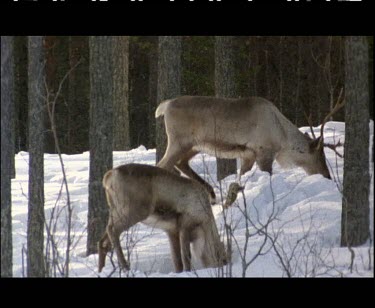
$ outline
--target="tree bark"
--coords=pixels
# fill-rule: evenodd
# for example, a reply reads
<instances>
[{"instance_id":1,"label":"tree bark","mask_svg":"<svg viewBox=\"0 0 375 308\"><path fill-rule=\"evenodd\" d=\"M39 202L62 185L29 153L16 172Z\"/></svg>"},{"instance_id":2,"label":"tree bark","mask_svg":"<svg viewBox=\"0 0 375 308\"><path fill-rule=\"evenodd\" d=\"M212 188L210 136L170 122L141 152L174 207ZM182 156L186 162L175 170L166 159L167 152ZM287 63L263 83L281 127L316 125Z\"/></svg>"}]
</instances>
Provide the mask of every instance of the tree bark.
<instances>
[{"instance_id":1,"label":"tree bark","mask_svg":"<svg viewBox=\"0 0 375 308\"><path fill-rule=\"evenodd\" d=\"M128 83L129 63L128 59L129 55L129 36L117 36L112 39L114 39L113 62L114 60L114 84L113 117L114 121L113 134L113 150L118 151L130 150L129 123L129 88Z\"/></svg>"},{"instance_id":2,"label":"tree bark","mask_svg":"<svg viewBox=\"0 0 375 308\"><path fill-rule=\"evenodd\" d=\"M235 72L234 56L233 37L229 36L216 36L215 41L215 95L218 97L230 97L234 98L236 95ZM221 159L217 158L217 179L220 180L231 174L236 174L237 167L235 159Z\"/></svg>"},{"instance_id":3,"label":"tree bark","mask_svg":"<svg viewBox=\"0 0 375 308\"><path fill-rule=\"evenodd\" d=\"M88 36L69 36L69 69L75 68L70 71L68 78L68 94L69 116L70 118L68 122L69 127L68 130L68 144L65 145L69 151L69 153L80 153L89 149L89 119L90 93L89 70L89 51Z\"/></svg>"},{"instance_id":4,"label":"tree bark","mask_svg":"<svg viewBox=\"0 0 375 308\"><path fill-rule=\"evenodd\" d=\"M158 104L167 99L175 98L181 94L181 37L175 36L160 36L158 46L158 76L157 99ZM162 117L156 119L156 162L158 162L163 156L166 150L167 140L164 123L164 118Z\"/></svg>"},{"instance_id":5,"label":"tree bark","mask_svg":"<svg viewBox=\"0 0 375 308\"><path fill-rule=\"evenodd\" d=\"M104 190L102 186L102 180L105 172L112 168L113 159L112 155L113 137L113 100L114 96L113 85L113 37L99 36L91 36L89 39L90 57L90 131L89 137L90 141L90 160L89 183L88 235L87 240L87 255L97 252L97 243L104 233L108 219L108 208Z\"/></svg>"},{"instance_id":6,"label":"tree bark","mask_svg":"<svg viewBox=\"0 0 375 308\"><path fill-rule=\"evenodd\" d=\"M14 38L11 36L1 36L1 277L12 277L13 256L12 235L11 197L11 176L12 156L14 156L14 147L12 141L12 135L11 131L13 115L14 95Z\"/></svg>"},{"instance_id":7,"label":"tree bark","mask_svg":"<svg viewBox=\"0 0 375 308\"><path fill-rule=\"evenodd\" d=\"M150 43L151 47L149 53L149 80L148 103L148 114L149 136L149 141L148 148L155 148L156 132L156 126L155 111L157 107L158 103L157 98L157 93L158 71L158 37L156 36L150 38Z\"/></svg>"},{"instance_id":8,"label":"tree bark","mask_svg":"<svg viewBox=\"0 0 375 308\"><path fill-rule=\"evenodd\" d=\"M131 148L143 145L149 148L155 148L155 116L157 89L158 63L157 51L158 49L158 37L154 36L134 36L130 38L129 73L129 100L130 132Z\"/></svg>"},{"instance_id":9,"label":"tree bark","mask_svg":"<svg viewBox=\"0 0 375 308\"><path fill-rule=\"evenodd\" d=\"M28 85L29 107L29 185L28 216L27 239L27 273L28 277L45 277L44 251L44 225L45 221L44 212L44 160L44 131L45 101L43 100L44 92L45 64L43 36L30 36L28 39Z\"/></svg>"},{"instance_id":10,"label":"tree bark","mask_svg":"<svg viewBox=\"0 0 375 308\"><path fill-rule=\"evenodd\" d=\"M368 68L368 45L366 37L354 36L346 37L345 48L346 53L345 67L346 71L345 78L345 102L346 100L345 121L346 125L345 134L344 169L343 192L343 201L341 239L341 246L357 246L365 243L369 236L369 185L370 181L369 166L369 91Z\"/></svg>"},{"instance_id":11,"label":"tree bark","mask_svg":"<svg viewBox=\"0 0 375 308\"><path fill-rule=\"evenodd\" d=\"M20 151L28 151L28 107L28 71L28 59L27 61L28 53L27 47L28 43L27 36L15 36L14 39L14 48L15 74L14 87L15 89L14 94L16 114L15 117L15 135L16 153Z\"/></svg>"},{"instance_id":12,"label":"tree bark","mask_svg":"<svg viewBox=\"0 0 375 308\"><path fill-rule=\"evenodd\" d=\"M11 178L12 179L16 178L15 159L15 153L16 149L15 145L16 135L16 128L17 124L16 117L16 106L14 102L14 92L15 76L14 72L15 68L14 55L14 37L4 37L6 41L10 39L10 45L8 46L10 50L10 58L7 60L11 63L7 63L6 67L8 71L6 74L10 74L9 76L10 80L9 81L10 89L9 89L11 97L11 107L10 114L8 115L11 122L10 127L10 133L9 140L11 148L10 158L11 160L10 164ZM7 41L7 46L9 43Z\"/></svg>"},{"instance_id":13,"label":"tree bark","mask_svg":"<svg viewBox=\"0 0 375 308\"><path fill-rule=\"evenodd\" d=\"M57 93L58 89L63 78L69 69L69 37L65 36L46 36L44 41L45 47L45 52L46 64L45 69L46 79L46 83L48 87L48 94L54 98ZM70 102L68 99L68 83L63 83L61 93L57 99L55 109L55 118L57 130L61 148L64 153L71 153L69 146L72 134L70 127L70 121L72 109L70 107ZM45 117L45 121L44 125L46 130L44 144L44 149L45 153L57 153L54 137L50 125L49 117Z\"/></svg>"}]
</instances>

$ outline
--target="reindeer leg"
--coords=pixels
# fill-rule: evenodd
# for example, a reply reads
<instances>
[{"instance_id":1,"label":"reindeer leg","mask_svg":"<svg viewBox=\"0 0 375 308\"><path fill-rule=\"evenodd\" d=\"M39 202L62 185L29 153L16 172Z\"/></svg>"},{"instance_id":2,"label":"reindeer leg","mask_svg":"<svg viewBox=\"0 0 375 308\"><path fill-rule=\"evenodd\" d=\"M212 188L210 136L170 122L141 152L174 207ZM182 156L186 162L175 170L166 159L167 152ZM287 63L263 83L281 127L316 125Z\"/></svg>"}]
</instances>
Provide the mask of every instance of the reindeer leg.
<instances>
[{"instance_id":1,"label":"reindeer leg","mask_svg":"<svg viewBox=\"0 0 375 308\"><path fill-rule=\"evenodd\" d=\"M171 144L174 144L171 146L169 141L168 144L167 149L163 157L157 164L158 167L171 171L173 171L175 165L185 154L191 148L188 146L181 147L179 146L175 146L175 144L180 145L176 142Z\"/></svg>"},{"instance_id":2,"label":"reindeer leg","mask_svg":"<svg viewBox=\"0 0 375 308\"><path fill-rule=\"evenodd\" d=\"M190 235L187 229L185 229L185 228L181 230L179 235L180 239L181 254L182 258L183 268L184 271L190 271L191 269L191 261L190 242Z\"/></svg>"},{"instance_id":3,"label":"reindeer leg","mask_svg":"<svg viewBox=\"0 0 375 308\"><path fill-rule=\"evenodd\" d=\"M116 252L118 260L122 269L126 270L130 270L130 265L125 259L121 246L120 242L119 237L122 231L121 229L121 231L115 228L113 224L108 224L107 229L107 233L110 240Z\"/></svg>"},{"instance_id":4,"label":"reindeer leg","mask_svg":"<svg viewBox=\"0 0 375 308\"><path fill-rule=\"evenodd\" d=\"M179 238L179 233L178 231L174 232L170 231L171 232L167 232L169 238L171 250L172 258L174 264L175 270L178 273L183 271L183 265L181 255L181 250Z\"/></svg>"},{"instance_id":5,"label":"reindeer leg","mask_svg":"<svg viewBox=\"0 0 375 308\"><path fill-rule=\"evenodd\" d=\"M275 156L275 155L272 151L265 149L260 149L258 153L256 155L256 161L261 171L265 171L270 173L271 176L272 174L272 166Z\"/></svg>"},{"instance_id":6,"label":"reindeer leg","mask_svg":"<svg viewBox=\"0 0 375 308\"><path fill-rule=\"evenodd\" d=\"M182 159L180 159L176 166L178 169L190 178L195 180L205 187L204 188L207 190L208 194L209 192L211 204L215 204L216 202L216 196L212 186L202 179L188 164L189 160L199 153L198 151L191 150L186 153Z\"/></svg>"},{"instance_id":7,"label":"reindeer leg","mask_svg":"<svg viewBox=\"0 0 375 308\"><path fill-rule=\"evenodd\" d=\"M255 161L255 155L250 155L246 157L241 159L241 164L240 175L242 175L251 170Z\"/></svg>"},{"instance_id":8,"label":"reindeer leg","mask_svg":"<svg viewBox=\"0 0 375 308\"><path fill-rule=\"evenodd\" d=\"M100 273L105 265L105 261L107 252L110 251L111 247L111 243L107 233L106 231L104 235L102 238L98 243L98 254L99 258L98 267L98 272Z\"/></svg>"}]
</instances>

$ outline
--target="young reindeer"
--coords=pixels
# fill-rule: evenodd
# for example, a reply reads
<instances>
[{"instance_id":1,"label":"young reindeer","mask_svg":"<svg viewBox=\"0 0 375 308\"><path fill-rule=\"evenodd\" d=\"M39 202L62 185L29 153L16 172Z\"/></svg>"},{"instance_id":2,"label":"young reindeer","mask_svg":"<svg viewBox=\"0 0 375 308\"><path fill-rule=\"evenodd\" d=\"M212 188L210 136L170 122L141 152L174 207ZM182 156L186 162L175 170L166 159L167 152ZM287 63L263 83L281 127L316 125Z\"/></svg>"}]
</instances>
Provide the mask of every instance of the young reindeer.
<instances>
[{"instance_id":1,"label":"young reindeer","mask_svg":"<svg viewBox=\"0 0 375 308\"><path fill-rule=\"evenodd\" d=\"M331 179L327 166L324 151L323 128L329 118L344 105L340 96L335 107L325 119L321 127L321 136L313 140L306 134L301 133L270 101L259 97L254 97L235 99L198 96L184 96L162 102L156 110L155 117L164 116L166 130L168 141L166 152L157 165L170 171L176 167L182 172L201 183L208 190L213 202L215 199L214 189L193 171L188 164L189 160L200 152L227 159L240 158L241 162L240 176L250 170L255 162L259 165L260 170L272 173L272 164L275 158L282 167L300 166L309 174L321 174L326 178Z\"/></svg>"},{"instance_id":2,"label":"young reindeer","mask_svg":"<svg viewBox=\"0 0 375 308\"><path fill-rule=\"evenodd\" d=\"M192 243L193 253L202 263L206 267L214 267L226 265L227 259L227 253L220 238L206 191L197 183L189 179L181 177L158 167L139 164L126 164L110 170L104 175L103 182L109 207L109 219L105 234L98 244L99 260L98 269L100 273L104 266L107 252L111 250L112 244L117 254L118 260L122 268L127 270L131 267L126 260L122 251L119 238L121 233L139 222L154 228L164 229L169 238L173 262L176 272L191 271L191 262L190 243Z\"/></svg>"}]
</instances>

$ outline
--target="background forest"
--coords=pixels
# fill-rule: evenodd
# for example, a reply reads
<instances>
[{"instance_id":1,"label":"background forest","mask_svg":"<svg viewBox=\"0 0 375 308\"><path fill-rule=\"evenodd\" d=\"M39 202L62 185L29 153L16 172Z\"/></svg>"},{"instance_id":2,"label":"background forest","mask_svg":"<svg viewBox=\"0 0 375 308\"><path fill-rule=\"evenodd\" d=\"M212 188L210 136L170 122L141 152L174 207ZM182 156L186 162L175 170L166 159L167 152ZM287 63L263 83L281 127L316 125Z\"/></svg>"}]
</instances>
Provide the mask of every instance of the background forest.
<instances>
[{"instance_id":1,"label":"background forest","mask_svg":"<svg viewBox=\"0 0 375 308\"><path fill-rule=\"evenodd\" d=\"M240 36L233 39L234 57L235 97L258 96L265 97L274 103L286 117L298 126L308 125L304 113L311 114L314 125L320 124L332 105L344 83L345 70L344 61L344 38L336 36L296 37L282 36L268 37L264 36L254 37ZM70 36L50 36L45 39L46 59L46 75L48 88L55 91L66 73L73 68L63 86L56 105L56 126L62 152L68 154L80 153L89 149L89 107L90 101L89 64L89 48L88 37ZM129 84L127 100L129 123L129 135L123 144L118 146L117 150L124 150L143 145L147 148L155 148L155 121L154 114L157 104L157 61L158 37L130 36L121 51L128 62L129 76ZM182 38L181 77L181 95L215 95L215 59L214 54L215 36L186 36ZM27 101L27 37L15 37L15 94L15 98L17 114L15 151L27 151L28 138ZM45 153L56 153L52 133L47 131ZM373 70L369 69L370 101L373 97ZM344 110L334 115L335 120L344 121ZM373 39L369 38L370 54L372 56ZM373 119L373 105L370 103L370 115ZM369 66L373 65L371 56Z\"/></svg>"},{"instance_id":2,"label":"background forest","mask_svg":"<svg viewBox=\"0 0 375 308\"><path fill-rule=\"evenodd\" d=\"M370 214L373 209L373 192L370 188L373 174L373 120L373 41L373 37L355 36L191 36L1 36L1 127L2 131L1 186L1 275L12 276L12 260L16 260L17 274L30 277L70 276L70 265L74 264L74 275L92 275L98 241L102 236L108 220L108 210L102 183L103 173L122 162L142 162L153 165L164 155L166 144L164 121L155 117L155 111L160 101L182 95L233 97L259 96L269 100L302 132L320 133L319 126L325 121L324 133L332 144L326 155L333 181L298 171L282 171L276 165L276 175L266 175L258 169L244 177L247 186L240 201L228 213L237 219L228 225L225 212L219 203L213 207L217 224L222 224L221 231L226 238L228 246L237 245L236 260L220 276L248 276L248 269L254 260L272 250L282 269L275 275L288 276L316 276L316 264L310 269L309 260L300 266L298 257L293 270L283 262L295 258L295 251L307 249L307 260L312 252L324 269L322 274L346 275L348 265L341 258L333 259L333 266L326 259L320 260L322 251L331 245L327 255L341 254L341 247L348 247L351 255L350 276L353 272L354 247L365 245L361 251L362 265L366 263L365 276L374 268L369 265L373 256L373 228ZM212 158L202 154L193 159L201 177L208 178L222 199L237 170L236 161L219 159L212 164ZM306 213L313 225L312 205L325 213L317 218L321 227L305 233L303 217L287 216L305 206ZM302 223L300 239L277 240L283 232L284 223L298 220ZM267 209L274 213L276 203L282 200L280 216L267 214ZM111 258L113 269L105 275L123 275ZM343 96L345 107L326 118L335 108ZM311 233L319 239L318 249L309 245ZM278 228L273 238L267 231L268 226ZM258 196L263 209L260 214L255 206ZM51 194L51 184L59 187L58 193ZM66 167L75 160L83 166ZM85 264L85 270L81 273L77 261ZM72 200L70 188L80 195ZM19 215L23 217L14 225L14 215ZM328 229L328 239L318 233ZM12 228L23 230L13 236ZM264 241L258 250L252 245ZM168 273L171 267L160 265ZM259 221L251 221L256 214ZM78 244L80 255L74 250ZM269 220L263 226L262 218ZM244 228L235 230L236 224ZM306 264L305 272L299 270ZM25 202L29 205L25 214ZM333 217L331 225L327 217ZM334 264L338 259L339 269Z\"/></svg>"}]
</instances>

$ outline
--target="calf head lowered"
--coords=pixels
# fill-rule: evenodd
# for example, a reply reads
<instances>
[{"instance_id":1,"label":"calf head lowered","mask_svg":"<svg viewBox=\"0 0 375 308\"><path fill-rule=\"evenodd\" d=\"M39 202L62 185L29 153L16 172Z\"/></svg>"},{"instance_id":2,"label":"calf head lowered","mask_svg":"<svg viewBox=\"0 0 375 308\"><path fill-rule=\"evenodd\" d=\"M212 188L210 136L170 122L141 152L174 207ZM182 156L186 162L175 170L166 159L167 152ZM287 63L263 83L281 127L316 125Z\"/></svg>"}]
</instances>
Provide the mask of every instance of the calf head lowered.
<instances>
[{"instance_id":1,"label":"calf head lowered","mask_svg":"<svg viewBox=\"0 0 375 308\"><path fill-rule=\"evenodd\" d=\"M212 267L223 266L228 261L228 255L220 238L206 191L196 182L179 176L160 168L147 165L135 164L129 164L120 166L109 171L104 175L103 182L109 207L109 219L105 234L98 244L99 258L99 273L105 265L106 254L113 246L117 254L118 260L122 268L127 269L131 268L121 249L119 236L123 232L139 222L155 228L163 229L167 234L170 242L172 258L176 272L187 271L191 270L191 257L190 244L192 244L194 254L205 267Z\"/></svg>"}]
</instances>

